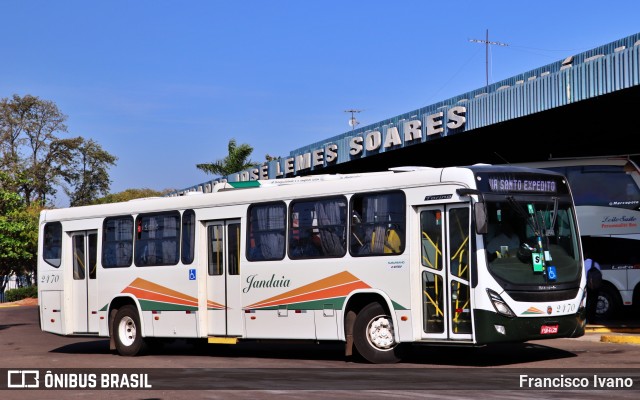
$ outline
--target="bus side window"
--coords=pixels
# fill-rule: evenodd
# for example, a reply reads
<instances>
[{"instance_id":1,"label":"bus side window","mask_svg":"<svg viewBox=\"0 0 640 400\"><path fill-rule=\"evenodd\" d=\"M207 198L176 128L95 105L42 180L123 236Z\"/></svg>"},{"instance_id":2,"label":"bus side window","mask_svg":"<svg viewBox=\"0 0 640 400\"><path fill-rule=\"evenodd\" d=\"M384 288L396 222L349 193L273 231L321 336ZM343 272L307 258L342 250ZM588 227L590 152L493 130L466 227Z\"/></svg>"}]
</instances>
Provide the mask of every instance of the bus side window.
<instances>
[{"instance_id":1,"label":"bus side window","mask_svg":"<svg viewBox=\"0 0 640 400\"><path fill-rule=\"evenodd\" d=\"M406 211L404 193L400 191L389 192L357 194L352 197L351 204L351 224L350 253L354 256L400 254L404 251L405 239L405 215Z\"/></svg>"},{"instance_id":2,"label":"bus side window","mask_svg":"<svg viewBox=\"0 0 640 400\"><path fill-rule=\"evenodd\" d=\"M62 230L62 226L60 222L54 222L52 223L47 223L44 227L43 259L49 264L54 267L60 267L61 263Z\"/></svg>"},{"instance_id":3,"label":"bus side window","mask_svg":"<svg viewBox=\"0 0 640 400\"><path fill-rule=\"evenodd\" d=\"M180 214L176 211L170 211L170 212L144 214L138 215L136 219L135 262L137 267L168 265L177 265L179 258Z\"/></svg>"},{"instance_id":4,"label":"bus side window","mask_svg":"<svg viewBox=\"0 0 640 400\"><path fill-rule=\"evenodd\" d=\"M124 216L122 217L112 217L106 218L103 224L103 245L102 264L104 268L121 267L129 267L132 261L133 237L133 218L130 216Z\"/></svg>"},{"instance_id":5,"label":"bus side window","mask_svg":"<svg viewBox=\"0 0 640 400\"><path fill-rule=\"evenodd\" d=\"M346 254L346 236L347 224L346 220L347 204L345 197L324 198L307 201L293 201L290 206L291 214L289 236L289 254L292 259L299 259L341 257Z\"/></svg>"},{"instance_id":6,"label":"bus side window","mask_svg":"<svg viewBox=\"0 0 640 400\"><path fill-rule=\"evenodd\" d=\"M195 249L195 212L192 210L187 210L183 213L182 220L182 247L181 245L182 251L181 260L183 264L190 264L194 261Z\"/></svg>"},{"instance_id":7,"label":"bus side window","mask_svg":"<svg viewBox=\"0 0 640 400\"><path fill-rule=\"evenodd\" d=\"M283 202L252 205L249 209L249 230L247 248L247 259L250 261L280 260L284 258L285 250L285 235L286 207Z\"/></svg>"}]
</instances>

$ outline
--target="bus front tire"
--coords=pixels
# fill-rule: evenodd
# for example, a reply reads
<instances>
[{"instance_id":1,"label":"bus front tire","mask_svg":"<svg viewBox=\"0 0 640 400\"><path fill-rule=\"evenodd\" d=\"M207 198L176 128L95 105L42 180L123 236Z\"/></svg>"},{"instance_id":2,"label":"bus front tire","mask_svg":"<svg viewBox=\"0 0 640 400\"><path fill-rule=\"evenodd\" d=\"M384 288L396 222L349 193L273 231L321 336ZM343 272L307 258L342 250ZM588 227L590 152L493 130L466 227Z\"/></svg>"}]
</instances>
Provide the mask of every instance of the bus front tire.
<instances>
[{"instance_id":1,"label":"bus front tire","mask_svg":"<svg viewBox=\"0 0 640 400\"><path fill-rule=\"evenodd\" d=\"M366 306L357 314L354 326L354 344L357 351L367 362L384 364L395 363L400 361L399 347L395 339L395 333L392 319L381 304L377 303L371 303Z\"/></svg>"},{"instance_id":2,"label":"bus front tire","mask_svg":"<svg viewBox=\"0 0 640 400\"><path fill-rule=\"evenodd\" d=\"M116 349L119 354L123 356L135 356L144 350L145 346L145 342L142 336L140 320L137 310L133 305L125 305L119 309L115 315L113 322L112 334L114 335Z\"/></svg>"}]
</instances>

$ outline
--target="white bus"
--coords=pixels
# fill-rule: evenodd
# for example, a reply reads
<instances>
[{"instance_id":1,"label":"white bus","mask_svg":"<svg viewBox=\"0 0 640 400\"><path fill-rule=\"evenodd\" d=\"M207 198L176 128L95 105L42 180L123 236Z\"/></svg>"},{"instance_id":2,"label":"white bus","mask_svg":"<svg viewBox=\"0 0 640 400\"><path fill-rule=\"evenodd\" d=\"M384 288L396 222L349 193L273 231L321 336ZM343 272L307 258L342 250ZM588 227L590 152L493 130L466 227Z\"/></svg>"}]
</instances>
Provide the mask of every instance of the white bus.
<instances>
[{"instance_id":1,"label":"white bus","mask_svg":"<svg viewBox=\"0 0 640 400\"><path fill-rule=\"evenodd\" d=\"M358 354L371 363L397 362L407 344L450 344L476 346L489 343L583 336L585 289L578 226L569 186L562 175L548 171L506 166L479 165L447 168L404 167L376 173L333 175L221 184L214 193L43 211L40 218L38 271L41 329L55 334L110 337L111 349L128 357L169 338L193 338L205 343L236 343L243 340L290 339L345 342L345 355ZM514 226L522 245L502 245L498 251L486 252L490 237L508 222Z\"/></svg>"},{"instance_id":2,"label":"white bus","mask_svg":"<svg viewBox=\"0 0 640 400\"><path fill-rule=\"evenodd\" d=\"M547 169L559 172L566 176L570 183L572 189L582 237L582 242L585 252L589 253L600 264L603 274L603 285L598 296L597 315L606 318L619 316L624 306L640 306L640 171L637 164L628 157L603 157L599 158L581 158L552 160L525 164L528 166Z\"/></svg>"}]
</instances>

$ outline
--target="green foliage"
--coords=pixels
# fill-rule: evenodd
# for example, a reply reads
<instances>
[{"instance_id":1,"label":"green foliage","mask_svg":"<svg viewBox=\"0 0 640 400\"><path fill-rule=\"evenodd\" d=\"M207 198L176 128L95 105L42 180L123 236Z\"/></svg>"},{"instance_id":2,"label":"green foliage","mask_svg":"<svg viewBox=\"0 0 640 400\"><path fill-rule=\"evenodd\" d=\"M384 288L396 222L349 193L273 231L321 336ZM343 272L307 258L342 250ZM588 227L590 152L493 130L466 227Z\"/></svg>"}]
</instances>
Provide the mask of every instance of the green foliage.
<instances>
[{"instance_id":1,"label":"green foliage","mask_svg":"<svg viewBox=\"0 0 640 400\"><path fill-rule=\"evenodd\" d=\"M249 160L249 158L254 148L247 144L242 144L238 147L235 139L230 139L228 146L228 154L224 159L208 164L197 164L196 167L208 174L215 174L223 176L227 176L247 169L256 166L256 162Z\"/></svg>"},{"instance_id":2,"label":"green foliage","mask_svg":"<svg viewBox=\"0 0 640 400\"><path fill-rule=\"evenodd\" d=\"M38 298L38 291L37 286L28 286L30 287L25 287L7 290L5 293L5 301L10 302L21 300L27 298Z\"/></svg>"},{"instance_id":3,"label":"green foliage","mask_svg":"<svg viewBox=\"0 0 640 400\"><path fill-rule=\"evenodd\" d=\"M14 96L0 99L0 276L17 275L34 272L36 268L37 241L39 213L47 204L51 205L60 186L65 189L73 205L88 204L98 196L108 193L110 182L106 169L115 163L116 158L105 151L95 142L81 137L61 139L60 135L67 132L66 117L52 101L44 100L32 95ZM0 281L0 290L5 285Z\"/></svg>"},{"instance_id":4,"label":"green foliage","mask_svg":"<svg viewBox=\"0 0 640 400\"><path fill-rule=\"evenodd\" d=\"M69 139L59 139L57 134L66 132L68 128L65 124L67 117L59 111L55 103L31 95L19 96L14 94L12 98L5 98L0 100L0 169L9 173L18 185L13 189L21 195L28 206L32 202L46 203L47 196L56 194L55 184L59 181L60 173L72 159L69 155L69 150L77 144Z\"/></svg>"},{"instance_id":5,"label":"green foliage","mask_svg":"<svg viewBox=\"0 0 640 400\"><path fill-rule=\"evenodd\" d=\"M4 189L19 193L28 207L32 202L43 206L51 203L60 187L64 189L71 201L71 206L88 204L99 196L108 193L110 183L107 168L115 164L116 158L102 149L96 142L79 137L61 139L60 135L67 132L66 117L52 101L44 100L32 95L19 96L14 94L11 98L0 99L0 170L11 176L13 185Z\"/></svg>"},{"instance_id":6,"label":"green foliage","mask_svg":"<svg viewBox=\"0 0 640 400\"><path fill-rule=\"evenodd\" d=\"M104 150L93 140L83 141L75 151L75 161L71 163L63 175L64 180L70 185L64 190L70 199L70 203L71 207L91 204L97 200L99 196L108 194L110 184L109 175L107 170L109 166L115 165L116 158Z\"/></svg>"},{"instance_id":7,"label":"green foliage","mask_svg":"<svg viewBox=\"0 0 640 400\"><path fill-rule=\"evenodd\" d=\"M34 271L36 262L35 257L37 245L38 208L34 206L27 206L21 196L16 193L3 189L9 180L6 174L0 172L0 276L9 275L13 272L19 273Z\"/></svg>"}]
</instances>

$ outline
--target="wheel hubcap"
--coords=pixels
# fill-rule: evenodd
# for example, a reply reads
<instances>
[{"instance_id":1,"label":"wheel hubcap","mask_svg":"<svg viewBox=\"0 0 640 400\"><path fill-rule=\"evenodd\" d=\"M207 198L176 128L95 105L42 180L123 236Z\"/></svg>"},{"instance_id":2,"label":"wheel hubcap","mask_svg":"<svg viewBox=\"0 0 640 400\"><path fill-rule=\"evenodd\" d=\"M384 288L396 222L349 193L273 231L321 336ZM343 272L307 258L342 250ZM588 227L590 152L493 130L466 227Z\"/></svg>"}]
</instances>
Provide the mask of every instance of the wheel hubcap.
<instances>
[{"instance_id":1,"label":"wheel hubcap","mask_svg":"<svg viewBox=\"0 0 640 400\"><path fill-rule=\"evenodd\" d=\"M384 350L393 348L395 344L393 325L391 319L386 316L378 316L370 322L367 328L367 337L370 343L375 347L379 349L384 349Z\"/></svg>"},{"instance_id":2,"label":"wheel hubcap","mask_svg":"<svg viewBox=\"0 0 640 400\"><path fill-rule=\"evenodd\" d=\"M132 345L136 339L137 331L136 326L133 320L129 317L125 317L120 321L118 329L119 337L123 345L128 346Z\"/></svg>"},{"instance_id":3,"label":"wheel hubcap","mask_svg":"<svg viewBox=\"0 0 640 400\"><path fill-rule=\"evenodd\" d=\"M602 315L608 312L610 306L608 298L607 298L603 296L599 296L597 300L596 313L596 314L601 315Z\"/></svg>"}]
</instances>

